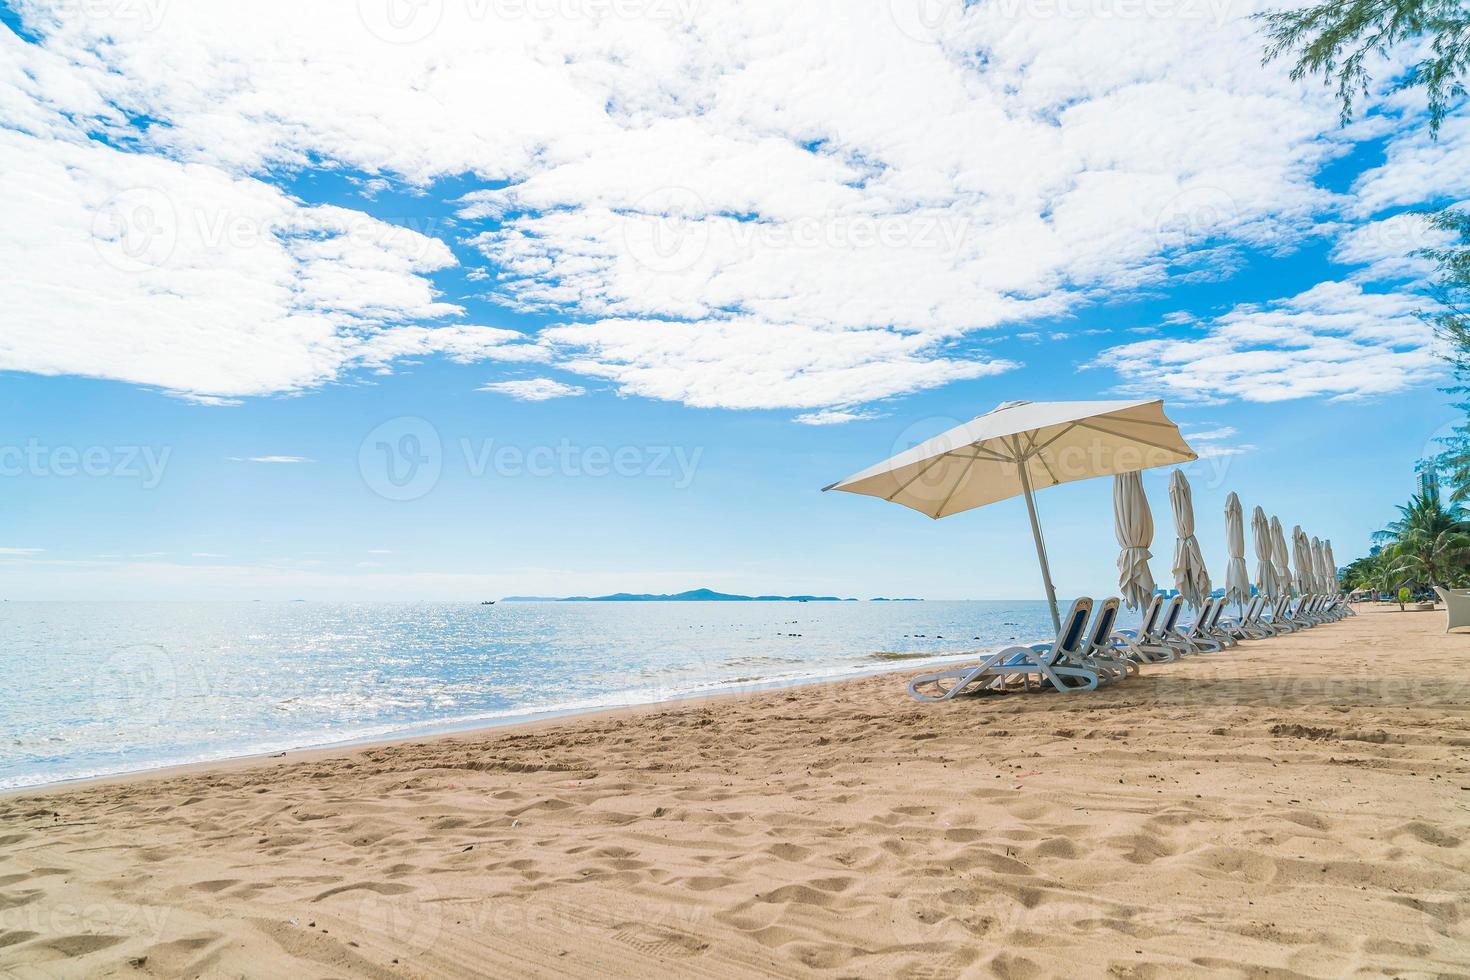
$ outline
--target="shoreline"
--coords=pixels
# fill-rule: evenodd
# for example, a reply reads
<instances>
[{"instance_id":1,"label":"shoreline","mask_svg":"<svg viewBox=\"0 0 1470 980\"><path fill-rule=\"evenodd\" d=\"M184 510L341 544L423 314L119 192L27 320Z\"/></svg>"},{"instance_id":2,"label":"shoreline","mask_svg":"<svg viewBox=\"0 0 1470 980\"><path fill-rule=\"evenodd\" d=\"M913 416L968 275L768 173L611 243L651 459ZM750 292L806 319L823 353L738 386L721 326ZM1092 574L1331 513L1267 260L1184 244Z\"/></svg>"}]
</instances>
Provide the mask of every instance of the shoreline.
<instances>
[{"instance_id":1,"label":"shoreline","mask_svg":"<svg viewBox=\"0 0 1470 980\"><path fill-rule=\"evenodd\" d=\"M976 660L987 654L983 649L934 657L922 655L865 670L817 676L743 684L727 689L605 707L579 707L531 712L527 714L405 727L388 733L314 744L172 763L122 771L72 777L21 786L0 788L0 800L75 788L84 788L101 783L126 783L192 773L215 768L233 768L254 763L302 761L349 751L368 751L380 747L526 729L533 730L577 720L597 720L666 707L749 698L766 692L840 684L864 678L906 673Z\"/></svg>"}]
</instances>

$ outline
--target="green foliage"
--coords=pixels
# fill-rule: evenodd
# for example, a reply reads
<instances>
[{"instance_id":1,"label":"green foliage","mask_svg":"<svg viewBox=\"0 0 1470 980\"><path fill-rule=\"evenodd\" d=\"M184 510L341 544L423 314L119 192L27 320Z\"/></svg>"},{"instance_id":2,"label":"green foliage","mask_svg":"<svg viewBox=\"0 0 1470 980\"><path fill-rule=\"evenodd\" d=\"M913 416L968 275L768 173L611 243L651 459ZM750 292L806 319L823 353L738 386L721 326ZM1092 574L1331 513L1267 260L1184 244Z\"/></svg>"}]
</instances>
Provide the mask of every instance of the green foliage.
<instances>
[{"instance_id":1,"label":"green foliage","mask_svg":"<svg viewBox=\"0 0 1470 980\"><path fill-rule=\"evenodd\" d=\"M1355 97L1368 92L1372 78L1367 68L1372 58L1386 55L1397 46L1423 38L1430 40L1424 55L1396 84L1394 89L1423 88L1428 100L1431 133L1436 133L1454 101L1465 94L1464 77L1470 70L1470 11L1457 0L1330 0L1300 9L1261 13L1269 41L1263 61L1269 62L1290 53L1297 57L1290 76L1297 81L1308 75L1320 75L1328 85L1335 81L1344 124L1352 117Z\"/></svg>"},{"instance_id":2,"label":"green foliage","mask_svg":"<svg viewBox=\"0 0 1470 980\"><path fill-rule=\"evenodd\" d=\"M1411 590L1407 587L1403 587L1398 590L1396 598L1402 611L1411 598Z\"/></svg>"}]
</instances>

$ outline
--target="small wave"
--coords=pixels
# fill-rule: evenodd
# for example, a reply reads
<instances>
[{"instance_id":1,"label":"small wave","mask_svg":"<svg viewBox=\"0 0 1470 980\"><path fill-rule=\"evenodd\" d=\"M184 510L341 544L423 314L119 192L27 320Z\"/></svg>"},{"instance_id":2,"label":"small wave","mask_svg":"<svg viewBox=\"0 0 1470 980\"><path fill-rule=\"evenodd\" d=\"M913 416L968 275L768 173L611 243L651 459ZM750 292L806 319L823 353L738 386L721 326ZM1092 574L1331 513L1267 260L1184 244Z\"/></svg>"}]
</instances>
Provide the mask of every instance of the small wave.
<instances>
[{"instance_id":1,"label":"small wave","mask_svg":"<svg viewBox=\"0 0 1470 980\"><path fill-rule=\"evenodd\" d=\"M762 655L749 655L729 658L723 661L722 666L760 666L778 664L793 664L806 662L801 658L772 656Z\"/></svg>"},{"instance_id":2,"label":"small wave","mask_svg":"<svg viewBox=\"0 0 1470 980\"><path fill-rule=\"evenodd\" d=\"M921 659L932 659L939 655L932 651L908 652L892 652L885 651L867 654L866 659L884 662L894 662Z\"/></svg>"}]
</instances>

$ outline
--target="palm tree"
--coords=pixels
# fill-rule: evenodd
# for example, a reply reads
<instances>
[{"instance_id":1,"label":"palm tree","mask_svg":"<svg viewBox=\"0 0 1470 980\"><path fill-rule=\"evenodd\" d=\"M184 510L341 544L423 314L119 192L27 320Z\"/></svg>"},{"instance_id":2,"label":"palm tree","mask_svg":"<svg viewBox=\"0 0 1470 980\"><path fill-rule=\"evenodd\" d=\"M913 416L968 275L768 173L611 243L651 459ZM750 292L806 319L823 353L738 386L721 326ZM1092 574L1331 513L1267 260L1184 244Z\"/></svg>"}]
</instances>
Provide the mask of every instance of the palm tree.
<instances>
[{"instance_id":1,"label":"palm tree","mask_svg":"<svg viewBox=\"0 0 1470 980\"><path fill-rule=\"evenodd\" d=\"M1462 531L1446 530L1432 536L1415 532L1400 541L1395 550L1399 555L1394 569L1415 581L1436 585L1446 585L1457 568L1462 568L1470 551L1470 536Z\"/></svg>"},{"instance_id":2,"label":"palm tree","mask_svg":"<svg viewBox=\"0 0 1470 980\"><path fill-rule=\"evenodd\" d=\"M1462 571L1470 554L1470 527L1464 509L1457 504L1445 502L1436 471L1427 469L1421 473L1419 490L1406 504L1399 507L1400 518L1375 534L1375 539L1387 543L1381 553L1385 563L1378 573L1404 581L1441 585Z\"/></svg>"}]
</instances>

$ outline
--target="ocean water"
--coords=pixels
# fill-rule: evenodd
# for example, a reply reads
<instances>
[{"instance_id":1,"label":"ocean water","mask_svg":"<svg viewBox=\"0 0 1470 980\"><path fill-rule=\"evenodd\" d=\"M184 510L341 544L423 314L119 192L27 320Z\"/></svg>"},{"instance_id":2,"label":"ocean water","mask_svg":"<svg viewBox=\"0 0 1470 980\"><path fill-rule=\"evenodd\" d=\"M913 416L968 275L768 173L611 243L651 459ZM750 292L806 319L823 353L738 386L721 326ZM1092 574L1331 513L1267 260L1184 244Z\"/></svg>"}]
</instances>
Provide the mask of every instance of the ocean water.
<instances>
[{"instance_id":1,"label":"ocean water","mask_svg":"<svg viewBox=\"0 0 1470 980\"><path fill-rule=\"evenodd\" d=\"M1043 602L775 602L463 604L203 603L0 603L0 789L381 737L445 731L549 715L919 666L1052 634Z\"/></svg>"}]
</instances>

